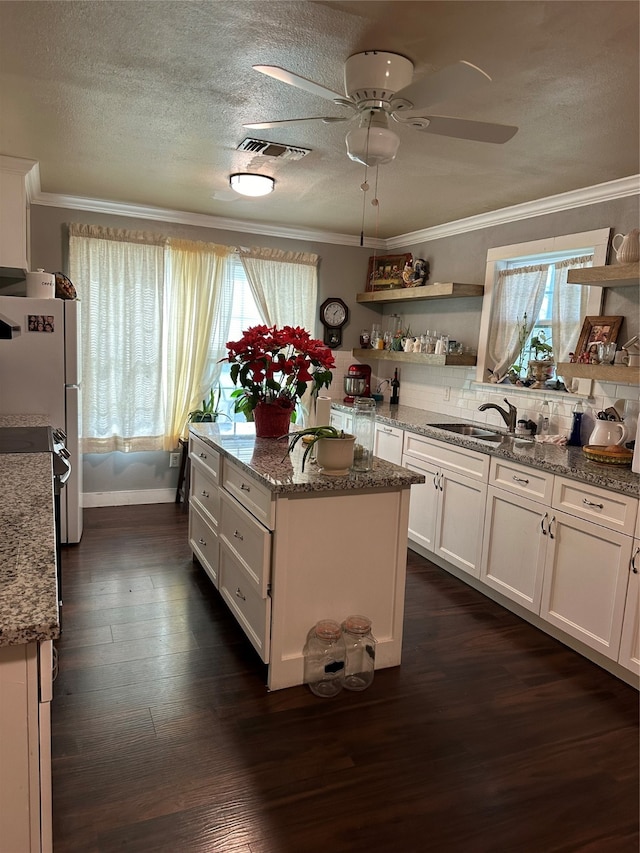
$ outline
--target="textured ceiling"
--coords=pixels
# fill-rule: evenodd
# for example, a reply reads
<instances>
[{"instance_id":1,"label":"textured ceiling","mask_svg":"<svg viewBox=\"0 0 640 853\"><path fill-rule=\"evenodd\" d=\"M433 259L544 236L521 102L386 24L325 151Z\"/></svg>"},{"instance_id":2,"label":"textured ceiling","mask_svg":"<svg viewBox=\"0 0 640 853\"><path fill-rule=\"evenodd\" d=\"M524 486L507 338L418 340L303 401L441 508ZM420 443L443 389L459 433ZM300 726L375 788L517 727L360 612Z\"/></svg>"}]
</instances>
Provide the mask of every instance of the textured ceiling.
<instances>
[{"instance_id":1,"label":"textured ceiling","mask_svg":"<svg viewBox=\"0 0 640 853\"><path fill-rule=\"evenodd\" d=\"M636 174L639 170L639 5L635 0L508 2L452 0L443 2L271 2L266 0L203 2L4 2L0 2L0 153L39 161L43 191L347 234L360 234L364 210L366 234L387 238L507 206ZM395 161L379 169L379 209L363 201L364 167L347 159L343 137L352 124L306 123L262 131L244 131L243 122L343 113L328 101L257 73L252 64L277 64L341 93L344 60L354 52L375 49L402 53L413 61L418 76L465 58L489 72L494 82L480 91L462 92L433 112L519 126L519 133L505 145L490 145L425 134L400 126L401 146ZM264 172L277 180L276 192L262 200L229 200L228 174L244 170ZM235 150L248 135L313 149L298 162L277 160ZM369 184L375 185L375 170L369 170Z\"/></svg>"}]
</instances>

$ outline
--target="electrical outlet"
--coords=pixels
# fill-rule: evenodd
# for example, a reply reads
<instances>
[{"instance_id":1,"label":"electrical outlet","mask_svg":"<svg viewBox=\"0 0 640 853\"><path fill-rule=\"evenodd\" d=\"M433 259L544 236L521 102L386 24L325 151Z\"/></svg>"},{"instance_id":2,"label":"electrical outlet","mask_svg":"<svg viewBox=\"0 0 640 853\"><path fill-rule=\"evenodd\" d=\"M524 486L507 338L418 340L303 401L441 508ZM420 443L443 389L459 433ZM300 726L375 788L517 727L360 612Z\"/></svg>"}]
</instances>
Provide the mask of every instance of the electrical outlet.
<instances>
[{"instance_id":1,"label":"electrical outlet","mask_svg":"<svg viewBox=\"0 0 640 853\"><path fill-rule=\"evenodd\" d=\"M449 401L450 399L450 393L451 389L448 385L443 388L443 400L445 401Z\"/></svg>"},{"instance_id":2,"label":"electrical outlet","mask_svg":"<svg viewBox=\"0 0 640 853\"><path fill-rule=\"evenodd\" d=\"M170 455L169 467L174 468L179 467L180 463L180 452L171 452Z\"/></svg>"}]
</instances>

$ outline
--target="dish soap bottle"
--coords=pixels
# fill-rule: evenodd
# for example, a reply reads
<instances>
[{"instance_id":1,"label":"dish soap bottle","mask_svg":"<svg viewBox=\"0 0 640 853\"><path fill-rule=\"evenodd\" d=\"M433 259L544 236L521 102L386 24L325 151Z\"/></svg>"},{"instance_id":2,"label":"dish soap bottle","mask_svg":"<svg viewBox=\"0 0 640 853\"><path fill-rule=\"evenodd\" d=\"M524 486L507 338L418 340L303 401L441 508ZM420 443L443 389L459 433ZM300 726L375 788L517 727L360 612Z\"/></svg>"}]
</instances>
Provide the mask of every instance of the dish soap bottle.
<instances>
[{"instance_id":1,"label":"dish soap bottle","mask_svg":"<svg viewBox=\"0 0 640 853\"><path fill-rule=\"evenodd\" d=\"M398 373L397 368L394 371L394 377L391 383L391 396L389 401L390 405L399 405L399 391L400 383L398 379Z\"/></svg>"},{"instance_id":2,"label":"dish soap bottle","mask_svg":"<svg viewBox=\"0 0 640 853\"><path fill-rule=\"evenodd\" d=\"M548 401L544 399L539 417L537 435L549 435L550 427L550 407Z\"/></svg>"},{"instance_id":3,"label":"dish soap bottle","mask_svg":"<svg viewBox=\"0 0 640 853\"><path fill-rule=\"evenodd\" d=\"M573 416L572 427L569 439L568 444L572 446L582 446L581 433L581 423L584 411L582 401L578 400L573 409Z\"/></svg>"}]
</instances>

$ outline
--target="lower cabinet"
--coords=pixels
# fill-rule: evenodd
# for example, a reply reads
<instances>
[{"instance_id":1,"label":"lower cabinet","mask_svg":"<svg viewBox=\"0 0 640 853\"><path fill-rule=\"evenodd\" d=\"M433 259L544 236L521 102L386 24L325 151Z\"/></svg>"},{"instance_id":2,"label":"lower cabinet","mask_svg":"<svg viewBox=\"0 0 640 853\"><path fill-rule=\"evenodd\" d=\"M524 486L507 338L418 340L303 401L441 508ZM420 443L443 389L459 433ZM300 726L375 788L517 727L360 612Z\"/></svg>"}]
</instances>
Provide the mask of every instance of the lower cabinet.
<instances>
[{"instance_id":1,"label":"lower cabinet","mask_svg":"<svg viewBox=\"0 0 640 853\"><path fill-rule=\"evenodd\" d=\"M402 465L403 445L404 430L400 429L381 423L376 423L375 427L374 450L374 456L397 465Z\"/></svg>"},{"instance_id":2,"label":"lower cabinet","mask_svg":"<svg viewBox=\"0 0 640 853\"><path fill-rule=\"evenodd\" d=\"M631 559L629 578L618 661L622 665L640 677L640 539L635 539L633 545L633 551Z\"/></svg>"}]
</instances>

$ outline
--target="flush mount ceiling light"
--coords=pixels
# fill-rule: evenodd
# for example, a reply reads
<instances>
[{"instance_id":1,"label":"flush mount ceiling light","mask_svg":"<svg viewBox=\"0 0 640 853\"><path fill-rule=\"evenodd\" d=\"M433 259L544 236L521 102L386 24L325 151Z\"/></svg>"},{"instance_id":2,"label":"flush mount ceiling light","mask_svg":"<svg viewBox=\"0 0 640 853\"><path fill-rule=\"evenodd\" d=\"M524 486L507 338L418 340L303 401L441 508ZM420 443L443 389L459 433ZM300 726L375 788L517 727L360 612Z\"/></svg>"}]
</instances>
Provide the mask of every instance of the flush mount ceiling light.
<instances>
[{"instance_id":1,"label":"flush mount ceiling light","mask_svg":"<svg viewBox=\"0 0 640 853\"><path fill-rule=\"evenodd\" d=\"M269 176L260 174L244 173L236 173L229 176L230 187L236 192L242 195L256 197L267 195L274 190L275 180Z\"/></svg>"}]
</instances>

